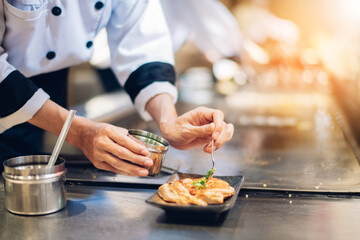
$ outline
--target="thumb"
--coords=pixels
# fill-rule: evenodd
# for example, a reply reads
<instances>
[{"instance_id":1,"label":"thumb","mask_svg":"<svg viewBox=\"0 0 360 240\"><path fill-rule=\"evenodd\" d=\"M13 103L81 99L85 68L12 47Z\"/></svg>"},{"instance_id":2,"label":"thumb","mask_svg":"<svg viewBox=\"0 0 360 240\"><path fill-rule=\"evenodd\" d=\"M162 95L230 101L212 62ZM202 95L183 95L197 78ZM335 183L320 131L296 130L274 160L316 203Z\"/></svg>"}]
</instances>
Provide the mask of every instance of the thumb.
<instances>
[{"instance_id":1,"label":"thumb","mask_svg":"<svg viewBox=\"0 0 360 240\"><path fill-rule=\"evenodd\" d=\"M200 138L204 138L211 137L212 134L215 128L215 124L213 123L209 123L211 124L206 124L201 126L197 126L193 127L192 131L195 136L195 137Z\"/></svg>"}]
</instances>

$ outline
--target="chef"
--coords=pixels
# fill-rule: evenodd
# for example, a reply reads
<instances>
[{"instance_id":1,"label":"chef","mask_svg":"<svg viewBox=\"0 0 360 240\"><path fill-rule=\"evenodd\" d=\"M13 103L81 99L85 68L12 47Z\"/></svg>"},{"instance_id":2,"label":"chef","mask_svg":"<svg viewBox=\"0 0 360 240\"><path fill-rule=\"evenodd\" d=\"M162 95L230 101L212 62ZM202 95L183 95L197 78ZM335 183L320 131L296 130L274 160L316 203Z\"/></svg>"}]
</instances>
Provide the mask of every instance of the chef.
<instances>
[{"instance_id":1,"label":"chef","mask_svg":"<svg viewBox=\"0 0 360 240\"><path fill-rule=\"evenodd\" d=\"M58 135L68 115L66 100L67 78L68 68L88 61L93 54L93 40L101 29L106 28L111 55L111 67L118 81L128 93L141 117L145 120L154 120L158 125L164 138L176 149L186 149L198 146L204 146L204 152L211 152L211 139L215 140L216 150L232 137L234 128L232 124L225 123L223 113L218 110L201 107L178 116L174 104L177 99L177 90L174 85L175 79L174 62L171 41L160 4L158 0L137 0L132 1L110 0L64 0L60 1L50 0L1 0L0 7L0 161L16 156L41 153L43 130L48 131ZM71 144L79 148L97 168L131 176L148 176L147 166L154 164L149 158L147 149L127 135L127 129L104 123L98 123L79 116L75 116L66 139Z\"/></svg>"}]
</instances>

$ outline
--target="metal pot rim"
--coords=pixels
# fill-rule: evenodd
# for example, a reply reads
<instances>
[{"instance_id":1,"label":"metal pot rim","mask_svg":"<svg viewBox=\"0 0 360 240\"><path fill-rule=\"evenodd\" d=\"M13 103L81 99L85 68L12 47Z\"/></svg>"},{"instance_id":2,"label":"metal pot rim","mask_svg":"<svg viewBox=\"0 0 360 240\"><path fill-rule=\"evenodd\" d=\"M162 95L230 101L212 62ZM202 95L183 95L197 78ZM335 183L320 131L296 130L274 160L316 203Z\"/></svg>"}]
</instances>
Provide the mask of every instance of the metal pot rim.
<instances>
[{"instance_id":1,"label":"metal pot rim","mask_svg":"<svg viewBox=\"0 0 360 240\"><path fill-rule=\"evenodd\" d=\"M53 175L57 176L57 175L65 173L65 161L63 158L59 157L56 162L54 166L48 169L41 166L46 166L51 155L29 155L27 156L21 156L12 158L7 160L3 163L4 169L4 175L9 176L14 176L29 177L43 175Z\"/></svg>"},{"instance_id":2,"label":"metal pot rim","mask_svg":"<svg viewBox=\"0 0 360 240\"><path fill-rule=\"evenodd\" d=\"M144 130L135 129L132 129L128 130L129 135L133 136L134 137L147 145L148 149L153 152L162 153L160 152L165 152L169 149L169 145L168 141L161 137L157 135Z\"/></svg>"}]
</instances>

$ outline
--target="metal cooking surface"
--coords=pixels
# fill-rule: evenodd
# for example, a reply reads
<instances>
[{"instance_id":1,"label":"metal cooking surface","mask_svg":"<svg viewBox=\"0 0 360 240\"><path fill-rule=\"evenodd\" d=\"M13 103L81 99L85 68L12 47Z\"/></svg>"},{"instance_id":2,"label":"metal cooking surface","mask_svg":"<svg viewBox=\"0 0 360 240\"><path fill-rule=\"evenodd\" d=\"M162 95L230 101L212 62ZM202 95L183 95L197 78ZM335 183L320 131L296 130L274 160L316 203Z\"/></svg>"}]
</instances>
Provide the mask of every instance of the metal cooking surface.
<instances>
[{"instance_id":1,"label":"metal cooking surface","mask_svg":"<svg viewBox=\"0 0 360 240\"><path fill-rule=\"evenodd\" d=\"M355 197L333 197L325 195L292 193L291 197L286 193L241 190L235 205L223 219L217 222L207 216L198 215L190 215L186 218L181 215L167 216L163 210L147 204L145 200L156 193L156 189L121 188L80 185L69 185L67 189L68 202L66 208L53 214L34 217L26 217L12 214L6 210L4 202L4 192L0 188L0 239L152 239L156 240L164 239L270 239L358 239L360 232L358 225L360 218L360 199Z\"/></svg>"},{"instance_id":2,"label":"metal cooking surface","mask_svg":"<svg viewBox=\"0 0 360 240\"><path fill-rule=\"evenodd\" d=\"M337 106L330 98L311 93L300 94L294 93L275 95L268 99L266 94L265 100L259 104L249 98L250 94L246 93L235 97L217 99L216 103L208 106L222 109L225 113L225 121L234 123L235 131L233 139L214 153L217 163L216 175L244 175L246 179L242 188L304 191L339 192L360 192L360 167L356 154L351 146L353 140L349 133L345 134L347 127ZM186 151L182 151L170 148L163 165L178 169L183 172L196 173L206 173L211 166L210 156L203 152L201 148ZM151 132L160 133L154 123L143 123L135 113L115 123L116 125L128 128L146 129ZM195 107L195 105L180 102L178 106L179 112L184 112ZM135 181L151 183L151 178L139 178ZM110 181L117 181L114 177L104 178ZM246 101L246 106L241 104ZM103 175L99 171L98 176ZM265 96L260 94L260 98ZM118 181L123 181L120 177Z\"/></svg>"}]
</instances>

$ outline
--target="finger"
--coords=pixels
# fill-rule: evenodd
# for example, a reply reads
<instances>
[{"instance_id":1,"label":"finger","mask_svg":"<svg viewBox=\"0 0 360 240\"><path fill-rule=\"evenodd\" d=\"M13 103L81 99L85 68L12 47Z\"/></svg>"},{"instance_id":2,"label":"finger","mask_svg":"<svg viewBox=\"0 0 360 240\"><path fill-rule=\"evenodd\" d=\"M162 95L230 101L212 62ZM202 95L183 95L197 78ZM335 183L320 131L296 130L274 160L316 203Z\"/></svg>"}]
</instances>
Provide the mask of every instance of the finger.
<instances>
[{"instance_id":1,"label":"finger","mask_svg":"<svg viewBox=\"0 0 360 240\"><path fill-rule=\"evenodd\" d=\"M223 123L224 123L224 114L222 111L214 109L204 107L200 107L196 109L195 110L196 115L199 119L203 118L209 123L213 122L215 125L215 129L213 135L214 140L217 139L218 136L222 130L221 128ZM200 123L202 122L201 120Z\"/></svg>"},{"instance_id":2,"label":"finger","mask_svg":"<svg viewBox=\"0 0 360 240\"><path fill-rule=\"evenodd\" d=\"M148 174L148 170L139 166L135 165L123 160L119 159L114 156L113 156L110 154L104 154L102 157L102 162L104 162L106 163L113 168L119 171L123 172L127 175L132 176L147 176Z\"/></svg>"},{"instance_id":3,"label":"finger","mask_svg":"<svg viewBox=\"0 0 360 240\"><path fill-rule=\"evenodd\" d=\"M150 153L149 152L145 145L140 142L133 137L129 135L125 135L125 137L122 131L121 131L117 128L115 128L115 131L113 131L109 132L109 135L112 140L118 144L126 148L135 153L140 154L146 156Z\"/></svg>"},{"instance_id":4,"label":"finger","mask_svg":"<svg viewBox=\"0 0 360 240\"><path fill-rule=\"evenodd\" d=\"M216 151L217 147L216 147L215 143L221 141L220 136L224 133L222 132L226 131L226 123L223 122L222 126L223 125L221 129L223 130L219 133L218 132L217 140L214 140L214 144L212 146L212 141L210 141L214 139L213 135L215 134L212 134L212 136L209 142L204 146L203 150L206 152L211 153L212 149L211 149L213 146L213 151Z\"/></svg>"},{"instance_id":5,"label":"finger","mask_svg":"<svg viewBox=\"0 0 360 240\"><path fill-rule=\"evenodd\" d=\"M190 130L190 133L194 136L192 137L201 138L211 138L211 134L212 134L215 128L215 124L213 123L209 123L211 124L207 124L200 126L192 126Z\"/></svg>"},{"instance_id":6,"label":"finger","mask_svg":"<svg viewBox=\"0 0 360 240\"><path fill-rule=\"evenodd\" d=\"M120 159L126 160L138 165L145 166L151 166L153 165L153 161L148 157L141 155L135 153L123 146L121 146L113 142L109 142L109 143L104 145L102 149L107 152L110 153Z\"/></svg>"},{"instance_id":7,"label":"finger","mask_svg":"<svg viewBox=\"0 0 360 240\"><path fill-rule=\"evenodd\" d=\"M224 116L223 112L216 110L213 114L213 121L215 125L215 127L214 131L212 135L212 138L215 140L217 140L223 130L224 126Z\"/></svg>"},{"instance_id":8,"label":"finger","mask_svg":"<svg viewBox=\"0 0 360 240\"><path fill-rule=\"evenodd\" d=\"M221 146L232 138L234 130L234 128L233 124L225 124L226 128L225 126L224 131L222 131L219 137L215 142L214 140L214 150L216 150L220 148Z\"/></svg>"},{"instance_id":9,"label":"finger","mask_svg":"<svg viewBox=\"0 0 360 240\"><path fill-rule=\"evenodd\" d=\"M234 128L233 124L226 124L224 123L223 131L220 134L217 140L215 142L214 140L214 145L213 147L214 151L215 151L220 148L223 144L231 139L233 135L234 129ZM203 150L206 152L211 153L211 142L205 145Z\"/></svg>"},{"instance_id":10,"label":"finger","mask_svg":"<svg viewBox=\"0 0 360 240\"><path fill-rule=\"evenodd\" d=\"M211 153L211 143L212 142L208 143L203 147L203 151L209 153ZM215 148L214 146L214 150L215 152Z\"/></svg>"},{"instance_id":11,"label":"finger","mask_svg":"<svg viewBox=\"0 0 360 240\"><path fill-rule=\"evenodd\" d=\"M144 143L137 139L133 136L128 133L127 136L128 137L129 137L136 142L146 147L146 145Z\"/></svg>"},{"instance_id":12,"label":"finger","mask_svg":"<svg viewBox=\"0 0 360 240\"><path fill-rule=\"evenodd\" d=\"M213 139L211 138L209 142L206 142L208 143L204 146L203 151L208 152L206 153L211 153L211 151L215 151L216 150L215 141L214 141L212 145L212 143Z\"/></svg>"},{"instance_id":13,"label":"finger","mask_svg":"<svg viewBox=\"0 0 360 240\"><path fill-rule=\"evenodd\" d=\"M140 173L142 174L137 175L133 175L121 170L119 170L111 166L108 163L104 162L99 162L101 161L94 163L94 166L97 168L102 170L114 172L114 173L123 175L132 176L146 176L148 175L148 171L145 169Z\"/></svg>"}]
</instances>

